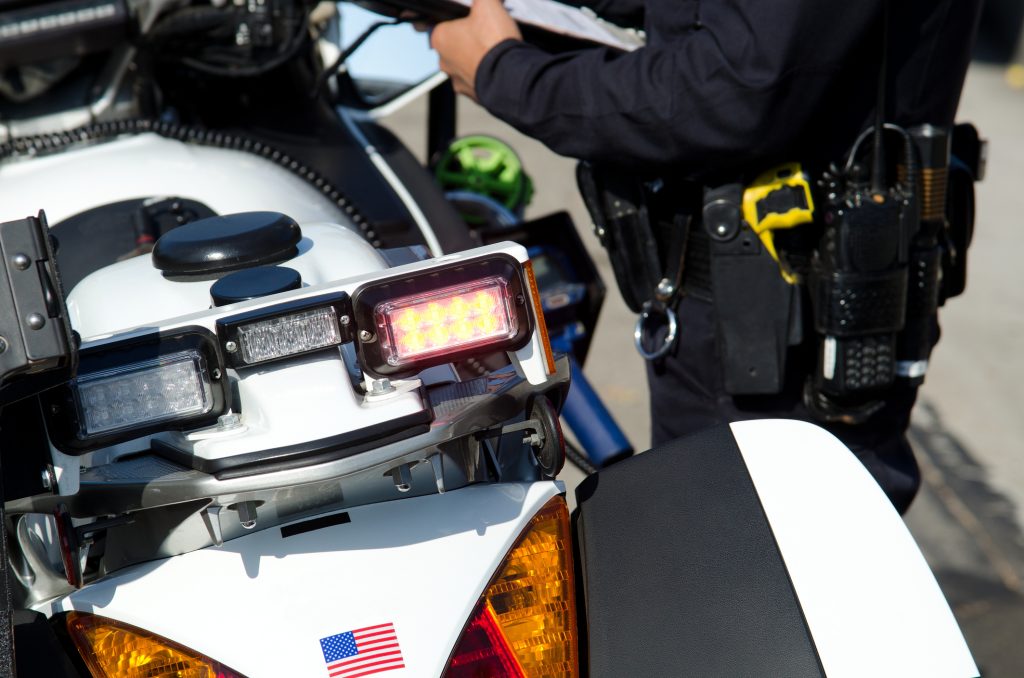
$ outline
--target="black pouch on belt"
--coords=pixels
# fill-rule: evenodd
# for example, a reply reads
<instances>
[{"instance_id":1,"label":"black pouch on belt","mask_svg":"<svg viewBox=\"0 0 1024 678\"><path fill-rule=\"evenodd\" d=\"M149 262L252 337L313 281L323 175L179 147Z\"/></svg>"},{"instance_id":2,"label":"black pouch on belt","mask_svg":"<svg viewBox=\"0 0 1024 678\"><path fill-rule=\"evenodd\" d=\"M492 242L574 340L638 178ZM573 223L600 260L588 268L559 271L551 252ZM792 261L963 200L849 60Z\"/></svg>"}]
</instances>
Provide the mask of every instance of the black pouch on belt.
<instances>
[{"instance_id":1,"label":"black pouch on belt","mask_svg":"<svg viewBox=\"0 0 1024 678\"><path fill-rule=\"evenodd\" d=\"M782 277L777 263L743 219L741 211L743 186L738 183L705 190L703 213L703 225L710 239L710 260L712 295L717 323L717 343L722 366L725 391L731 395L777 394L783 389L787 347L801 342L800 301L799 286L787 284Z\"/></svg>"},{"instance_id":2,"label":"black pouch on belt","mask_svg":"<svg viewBox=\"0 0 1024 678\"><path fill-rule=\"evenodd\" d=\"M643 303L649 299L662 275L662 266L659 260L657 242L653 231L643 182L635 176L582 162L577 165L577 180L583 200L593 221L596 233L608 253L620 291L627 306L634 312L640 312Z\"/></svg>"},{"instance_id":3,"label":"black pouch on belt","mask_svg":"<svg viewBox=\"0 0 1024 678\"><path fill-rule=\"evenodd\" d=\"M965 123L956 125L952 138L952 159L950 163L946 205L948 222L944 238L942 267L941 302L962 294L966 286L967 251L973 238L975 209L974 183L984 178L987 142L981 138L973 125Z\"/></svg>"}]
</instances>

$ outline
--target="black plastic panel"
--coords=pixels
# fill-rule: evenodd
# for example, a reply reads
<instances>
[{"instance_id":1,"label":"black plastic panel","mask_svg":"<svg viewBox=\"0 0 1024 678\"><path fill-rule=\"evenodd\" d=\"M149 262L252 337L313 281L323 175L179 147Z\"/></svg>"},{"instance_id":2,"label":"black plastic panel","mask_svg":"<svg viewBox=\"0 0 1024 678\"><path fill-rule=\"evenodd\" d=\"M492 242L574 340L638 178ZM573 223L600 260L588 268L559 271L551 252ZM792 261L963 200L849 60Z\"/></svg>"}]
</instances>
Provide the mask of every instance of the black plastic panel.
<instances>
[{"instance_id":1,"label":"black plastic panel","mask_svg":"<svg viewBox=\"0 0 1024 678\"><path fill-rule=\"evenodd\" d=\"M18 678L77 678L81 675L55 633L54 624L41 613L29 610L15 610L13 614L14 637L16 646L17 672Z\"/></svg>"},{"instance_id":2,"label":"black plastic panel","mask_svg":"<svg viewBox=\"0 0 1024 678\"><path fill-rule=\"evenodd\" d=\"M0 224L0 307L0 406L40 392L65 380L74 373L77 364L76 341L64 302L62 282L48 230L45 214L41 211L38 216L7 222Z\"/></svg>"},{"instance_id":3,"label":"black plastic panel","mask_svg":"<svg viewBox=\"0 0 1024 678\"><path fill-rule=\"evenodd\" d=\"M2 453L2 480L1 484L3 500L7 502L44 493L48 490L42 484L42 474L51 460L48 441L38 398L27 398L0 408L0 430L3 436Z\"/></svg>"},{"instance_id":4,"label":"black plastic panel","mask_svg":"<svg viewBox=\"0 0 1024 678\"><path fill-rule=\"evenodd\" d=\"M165 233L186 223L216 215L211 208L199 201L181 198L161 199L151 198L140 198L101 205L68 217L50 228L58 243L57 258L65 291L69 292L86 276L106 266L133 255L148 251L154 241Z\"/></svg>"},{"instance_id":5,"label":"black plastic panel","mask_svg":"<svg viewBox=\"0 0 1024 678\"><path fill-rule=\"evenodd\" d=\"M430 429L431 414L428 409L392 420L322 439L313 440L284 447L257 451L219 459L203 459L158 440L152 442L152 451L167 459L206 473L214 474L221 480L304 467L350 457L365 451L425 433Z\"/></svg>"},{"instance_id":6,"label":"black plastic panel","mask_svg":"<svg viewBox=\"0 0 1024 678\"><path fill-rule=\"evenodd\" d=\"M722 426L671 443L619 463L587 478L577 489L579 507L575 525L581 568L590 674L592 678L632 676L752 676L823 677L823 671L782 558L730 428Z\"/></svg>"},{"instance_id":7,"label":"black plastic panel","mask_svg":"<svg viewBox=\"0 0 1024 678\"><path fill-rule=\"evenodd\" d=\"M232 273L216 281L211 287L210 292L214 305L218 307L301 288L301 275L295 269L279 266L260 266Z\"/></svg>"},{"instance_id":8,"label":"black plastic panel","mask_svg":"<svg viewBox=\"0 0 1024 678\"><path fill-rule=\"evenodd\" d=\"M295 523L280 527L281 537L286 538L339 525L351 523L351 519L348 512L340 512Z\"/></svg>"}]
</instances>

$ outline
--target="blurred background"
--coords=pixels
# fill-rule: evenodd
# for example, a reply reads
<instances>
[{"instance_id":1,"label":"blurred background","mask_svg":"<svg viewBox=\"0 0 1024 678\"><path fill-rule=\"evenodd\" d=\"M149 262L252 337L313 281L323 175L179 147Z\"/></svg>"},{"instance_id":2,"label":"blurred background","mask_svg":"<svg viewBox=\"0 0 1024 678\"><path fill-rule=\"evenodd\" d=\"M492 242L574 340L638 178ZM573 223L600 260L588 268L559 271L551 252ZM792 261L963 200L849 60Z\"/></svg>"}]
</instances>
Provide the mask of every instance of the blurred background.
<instances>
[{"instance_id":1,"label":"blurred background","mask_svg":"<svg viewBox=\"0 0 1024 678\"><path fill-rule=\"evenodd\" d=\"M990 0L984 11L975 54L961 102L959 120L973 122L989 143L987 176L976 188L977 217L974 241L968 260L968 287L964 295L950 301L941 311L942 336L915 411L911 436L924 476L922 491L906 517L957 616L984 676L1024 677L1024 540L1020 526L1024 524L1024 312L1024 157L1024 4L1016 0ZM471 102L460 99L458 134L486 133L506 141L518 152L537 189L527 217L568 210L609 289L585 372L638 452L649 445L648 401L643 362L632 346L633 317L620 299L608 261L593 233L575 185L573 160L558 156L497 120ZM384 120L424 162L426 103L423 98ZM570 466L562 475L571 490L583 475Z\"/></svg>"}]
</instances>

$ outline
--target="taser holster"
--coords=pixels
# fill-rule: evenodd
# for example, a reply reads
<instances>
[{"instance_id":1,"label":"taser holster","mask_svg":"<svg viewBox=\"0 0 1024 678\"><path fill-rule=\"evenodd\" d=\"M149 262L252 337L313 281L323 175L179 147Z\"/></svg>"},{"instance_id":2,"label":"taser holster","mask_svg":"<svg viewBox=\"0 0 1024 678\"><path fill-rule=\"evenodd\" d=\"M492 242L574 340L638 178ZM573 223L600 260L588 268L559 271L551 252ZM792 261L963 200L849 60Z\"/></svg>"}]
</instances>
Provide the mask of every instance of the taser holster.
<instances>
[{"instance_id":1,"label":"taser holster","mask_svg":"<svg viewBox=\"0 0 1024 678\"><path fill-rule=\"evenodd\" d=\"M731 395L775 394L782 390L785 373L787 347L802 342L799 286L789 284L781 277L778 264L743 218L741 209L744 187L738 183L705 190L702 222L710 241L710 264L712 295L717 326L717 346L722 366L725 391Z\"/></svg>"}]
</instances>

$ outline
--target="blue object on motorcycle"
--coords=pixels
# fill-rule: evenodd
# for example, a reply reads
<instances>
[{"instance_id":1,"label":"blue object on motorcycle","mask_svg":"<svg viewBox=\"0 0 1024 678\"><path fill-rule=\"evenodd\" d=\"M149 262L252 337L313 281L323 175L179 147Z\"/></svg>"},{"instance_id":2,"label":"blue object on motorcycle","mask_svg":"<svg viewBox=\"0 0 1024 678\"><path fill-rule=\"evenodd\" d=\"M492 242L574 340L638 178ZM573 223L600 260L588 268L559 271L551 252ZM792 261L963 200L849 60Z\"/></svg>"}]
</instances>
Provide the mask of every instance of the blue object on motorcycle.
<instances>
[{"instance_id":1,"label":"blue object on motorcycle","mask_svg":"<svg viewBox=\"0 0 1024 678\"><path fill-rule=\"evenodd\" d=\"M571 384L561 413L591 461L599 467L604 467L632 455L633 451L627 439L585 376L576 360L570 354Z\"/></svg>"},{"instance_id":2,"label":"blue object on motorcycle","mask_svg":"<svg viewBox=\"0 0 1024 678\"><path fill-rule=\"evenodd\" d=\"M217 307L301 288L301 275L294 269L278 266L260 266L232 273L215 282L210 289L211 298Z\"/></svg>"}]
</instances>

